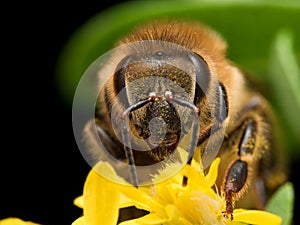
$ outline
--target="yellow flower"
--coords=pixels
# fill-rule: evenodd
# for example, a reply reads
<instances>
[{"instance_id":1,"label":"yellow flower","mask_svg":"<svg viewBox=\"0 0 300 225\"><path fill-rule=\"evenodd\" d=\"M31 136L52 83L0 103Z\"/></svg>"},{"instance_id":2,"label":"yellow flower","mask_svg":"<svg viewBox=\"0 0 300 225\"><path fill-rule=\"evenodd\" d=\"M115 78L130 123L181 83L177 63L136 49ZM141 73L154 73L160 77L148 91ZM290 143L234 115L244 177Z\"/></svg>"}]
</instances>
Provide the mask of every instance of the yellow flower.
<instances>
[{"instance_id":1,"label":"yellow flower","mask_svg":"<svg viewBox=\"0 0 300 225\"><path fill-rule=\"evenodd\" d=\"M5 218L7 219L0 220L0 225L39 225L36 223L31 222L27 221L24 221L18 218Z\"/></svg>"},{"instance_id":2,"label":"yellow flower","mask_svg":"<svg viewBox=\"0 0 300 225\"><path fill-rule=\"evenodd\" d=\"M127 184L123 179L117 176L115 172L109 164L105 162L100 162L96 166L89 174L85 183L83 195L75 200L76 205L83 208L83 216L74 221L73 225L117 225L119 208L135 205L137 208L147 210L149 214L133 220L122 222L121 225L158 225L162 224L179 225L212 224L219 225L257 224L266 225L280 225L282 219L278 216L265 211L238 209L234 210L233 215L233 220L225 218L222 213L225 203L221 196L213 190L217 176L220 159L218 158L213 162L207 175L205 175L199 164L194 160L192 166L186 165L180 172L168 179L162 182L154 184L148 187L142 187L136 188ZM179 164L175 163L168 166L157 175L152 179L160 179L176 169ZM110 173L119 184L108 181L97 173ZM182 177L187 175L188 179L187 186L182 187ZM185 154L183 150L180 150L181 154Z\"/></svg>"}]
</instances>

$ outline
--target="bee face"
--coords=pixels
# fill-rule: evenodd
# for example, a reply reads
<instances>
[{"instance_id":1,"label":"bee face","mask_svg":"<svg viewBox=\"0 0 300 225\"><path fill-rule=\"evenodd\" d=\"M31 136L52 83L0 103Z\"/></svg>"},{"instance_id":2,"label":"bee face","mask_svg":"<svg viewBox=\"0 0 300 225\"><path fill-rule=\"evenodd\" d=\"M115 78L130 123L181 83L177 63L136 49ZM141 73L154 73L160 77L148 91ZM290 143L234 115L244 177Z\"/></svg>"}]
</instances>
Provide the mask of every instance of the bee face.
<instances>
[{"instance_id":1,"label":"bee face","mask_svg":"<svg viewBox=\"0 0 300 225\"><path fill-rule=\"evenodd\" d=\"M124 97L122 104L126 107L133 105L145 99L149 98L150 95L155 95L154 100L143 106L136 109L129 114L130 124L136 137L144 139L151 151L151 156L157 161L162 161L175 150L182 137L190 130L192 124L191 115L192 113L190 109L171 103L165 96L166 92L170 92L179 99L189 102L196 101L196 82L198 74L198 67L207 67L206 63L198 56L193 55L181 47L175 46L168 43L159 42L157 43L150 43L150 45L159 44L159 47L153 48L151 52L143 53L135 49L145 48L147 46L131 47L130 55L124 58L117 67L118 69L114 75L114 86L117 93L125 89ZM204 76L202 84L203 89L208 89L209 73L202 73L201 76ZM149 45L147 42L137 44ZM160 51L154 51L158 48ZM197 95L198 101L199 95Z\"/></svg>"},{"instance_id":2,"label":"bee face","mask_svg":"<svg viewBox=\"0 0 300 225\"><path fill-rule=\"evenodd\" d=\"M220 178L217 185L226 203L224 214L232 216L235 203L240 203L248 190L255 189L258 183L268 183L268 179L271 169L265 166L265 162L269 160L268 156L273 149L272 140L272 114L264 98L259 94L251 89L245 81L242 72L225 58L226 43L213 31L201 25L182 22L152 22L138 28L118 43L125 46L122 50L123 55L114 66L113 72L104 83L97 102L98 108L95 119L87 125L85 130L88 141L94 143L99 139L111 155L119 160L126 162L129 166L129 181L136 186L140 185L140 178L149 177L149 172L141 173L137 172L137 166L151 165L165 160L172 156L171 162L176 158L176 148L186 136L190 136L189 144L184 147L188 153L187 165L191 163L195 150L199 151L202 156L203 165L207 166L217 156L221 157ZM247 204L258 208L263 206L264 201L258 197L267 193L261 193L249 192ZM187 185L188 180L183 177L183 185ZM265 186L267 192L275 188ZM91 125L96 125L96 131Z\"/></svg>"}]
</instances>

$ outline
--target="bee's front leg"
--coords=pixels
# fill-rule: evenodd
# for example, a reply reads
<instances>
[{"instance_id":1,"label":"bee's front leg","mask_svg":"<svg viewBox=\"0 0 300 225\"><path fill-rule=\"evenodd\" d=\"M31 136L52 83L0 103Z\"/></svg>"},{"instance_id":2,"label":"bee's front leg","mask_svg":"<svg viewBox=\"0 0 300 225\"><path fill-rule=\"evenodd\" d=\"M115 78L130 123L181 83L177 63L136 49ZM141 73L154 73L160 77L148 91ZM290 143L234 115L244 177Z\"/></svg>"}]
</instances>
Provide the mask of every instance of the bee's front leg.
<instances>
[{"instance_id":1,"label":"bee's front leg","mask_svg":"<svg viewBox=\"0 0 300 225\"><path fill-rule=\"evenodd\" d=\"M86 154L88 158L89 163L93 165L100 161L106 161L110 162L115 159L113 162L115 169L121 167L122 164L117 162L123 162L125 157L123 149L120 146L117 141L112 138L98 119L92 119L85 125L84 132L84 138L87 146L87 150Z\"/></svg>"}]
</instances>

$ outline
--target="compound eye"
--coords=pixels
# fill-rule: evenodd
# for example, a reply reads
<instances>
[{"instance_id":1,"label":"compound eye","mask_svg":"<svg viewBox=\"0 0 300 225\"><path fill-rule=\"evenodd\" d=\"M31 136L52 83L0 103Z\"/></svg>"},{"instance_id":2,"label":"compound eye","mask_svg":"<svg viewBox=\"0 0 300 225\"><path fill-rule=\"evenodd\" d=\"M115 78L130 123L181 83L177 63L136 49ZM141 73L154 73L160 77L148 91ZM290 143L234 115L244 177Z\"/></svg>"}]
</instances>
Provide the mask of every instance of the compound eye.
<instances>
[{"instance_id":1,"label":"compound eye","mask_svg":"<svg viewBox=\"0 0 300 225\"><path fill-rule=\"evenodd\" d=\"M131 63L132 59L132 57L130 56L126 56L120 61L116 68L115 72L113 76L114 90L115 88L116 93L119 93L124 87L125 89L125 71L127 66Z\"/></svg>"},{"instance_id":2,"label":"compound eye","mask_svg":"<svg viewBox=\"0 0 300 225\"><path fill-rule=\"evenodd\" d=\"M209 84L211 79L211 74L207 64L201 56L195 53L191 53L190 52L189 57L193 64L195 69L196 77L196 89L195 93L194 104L197 105L197 104L200 100L205 95L209 88Z\"/></svg>"}]
</instances>

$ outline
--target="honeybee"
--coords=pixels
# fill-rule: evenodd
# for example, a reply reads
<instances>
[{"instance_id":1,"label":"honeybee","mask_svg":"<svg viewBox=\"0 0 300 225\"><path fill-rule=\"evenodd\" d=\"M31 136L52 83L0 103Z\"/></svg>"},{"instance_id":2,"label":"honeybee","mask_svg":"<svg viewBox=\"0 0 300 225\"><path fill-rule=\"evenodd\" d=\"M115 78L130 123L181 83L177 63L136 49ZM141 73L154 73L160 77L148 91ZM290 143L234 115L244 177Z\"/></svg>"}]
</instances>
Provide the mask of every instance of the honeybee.
<instances>
[{"instance_id":1,"label":"honeybee","mask_svg":"<svg viewBox=\"0 0 300 225\"><path fill-rule=\"evenodd\" d=\"M284 179L275 179L281 172L276 168L279 164L273 163L273 152L277 147L274 143L273 128L273 114L266 100L249 85L243 72L225 57L227 45L220 35L211 29L201 24L187 22L169 21L156 21L137 28L117 43L128 47L124 50L123 55L110 76L104 83L104 87L99 94L95 118L86 125L85 132L88 143L92 146L100 139L104 146L113 157L127 162L130 167L129 173L131 184L139 186L139 177L136 171L136 166L143 165L149 165L166 160L169 156L176 157L176 148L189 133L190 137L189 144L186 148L189 155L186 163L190 164L195 152L199 152L202 157L207 159L208 164L217 156L221 158L217 186L224 197L226 203L225 216L231 216L236 203L250 207L263 208L267 197ZM189 181L184 176L182 185L186 185Z\"/></svg>"}]
</instances>

